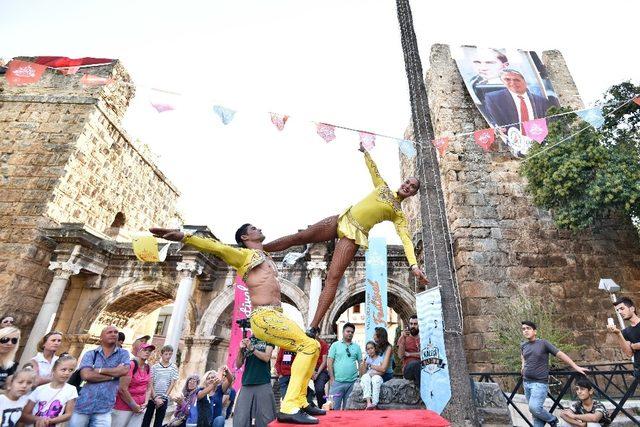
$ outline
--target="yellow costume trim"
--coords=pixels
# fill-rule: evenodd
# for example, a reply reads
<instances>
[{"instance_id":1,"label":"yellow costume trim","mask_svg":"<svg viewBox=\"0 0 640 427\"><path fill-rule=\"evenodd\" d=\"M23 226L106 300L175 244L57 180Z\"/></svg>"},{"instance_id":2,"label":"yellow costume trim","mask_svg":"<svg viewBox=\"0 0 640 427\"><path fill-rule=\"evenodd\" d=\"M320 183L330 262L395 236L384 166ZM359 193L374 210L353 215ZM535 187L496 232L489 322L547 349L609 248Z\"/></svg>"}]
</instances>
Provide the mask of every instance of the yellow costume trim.
<instances>
[{"instance_id":1,"label":"yellow costume trim","mask_svg":"<svg viewBox=\"0 0 640 427\"><path fill-rule=\"evenodd\" d=\"M291 366L291 376L287 391L281 406L281 412L288 414L296 413L300 408L308 406L306 398L307 385L313 374L320 351L320 345L318 341L307 336L299 326L284 314L281 307L265 306L258 306L253 309L250 319L252 332L257 338L285 350L296 352L297 354Z\"/></svg>"},{"instance_id":2,"label":"yellow costume trim","mask_svg":"<svg viewBox=\"0 0 640 427\"><path fill-rule=\"evenodd\" d=\"M364 248L368 248L368 233L373 226L384 221L392 221L398 234L402 241L406 257L410 265L417 265L413 244L408 231L406 218L401 207L401 201L396 193L390 190L387 184L380 175L376 165L371 158L368 152L364 152L365 162L370 173L373 184L375 188L372 192L359 202L346 209L339 217L337 230L339 238L346 237L353 240L360 246Z\"/></svg>"},{"instance_id":3,"label":"yellow costume trim","mask_svg":"<svg viewBox=\"0 0 640 427\"><path fill-rule=\"evenodd\" d=\"M192 246L200 251L210 253L221 259L226 263L236 269L238 274L246 281L246 277L249 271L267 260L267 255L262 251L254 249L240 248L233 247L222 243L217 240L210 238L204 238L191 235L186 235L181 242Z\"/></svg>"}]
</instances>

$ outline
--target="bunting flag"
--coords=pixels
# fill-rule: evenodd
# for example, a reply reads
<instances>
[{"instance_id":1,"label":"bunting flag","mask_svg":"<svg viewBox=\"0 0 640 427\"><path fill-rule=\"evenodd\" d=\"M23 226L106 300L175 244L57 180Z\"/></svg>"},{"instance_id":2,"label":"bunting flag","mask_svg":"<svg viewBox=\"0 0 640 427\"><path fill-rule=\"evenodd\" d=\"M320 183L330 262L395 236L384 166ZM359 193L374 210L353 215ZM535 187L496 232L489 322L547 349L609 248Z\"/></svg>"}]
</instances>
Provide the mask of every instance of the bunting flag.
<instances>
[{"instance_id":1,"label":"bunting flag","mask_svg":"<svg viewBox=\"0 0 640 427\"><path fill-rule=\"evenodd\" d=\"M365 150L369 151L375 147L375 134L369 133L370 132L359 131L360 142Z\"/></svg>"},{"instance_id":2,"label":"bunting flag","mask_svg":"<svg viewBox=\"0 0 640 427\"><path fill-rule=\"evenodd\" d=\"M523 127L526 135L541 144L548 134L548 130L547 123L545 118L538 119L527 121L523 123Z\"/></svg>"},{"instance_id":3,"label":"bunting flag","mask_svg":"<svg viewBox=\"0 0 640 427\"><path fill-rule=\"evenodd\" d=\"M158 113L175 110L175 108L173 105L166 103L157 103L151 102L151 105L156 109Z\"/></svg>"},{"instance_id":4,"label":"bunting flag","mask_svg":"<svg viewBox=\"0 0 640 427\"><path fill-rule=\"evenodd\" d=\"M114 80L111 78L98 76L90 74L84 74L80 80L81 85L85 88L93 88L114 83Z\"/></svg>"},{"instance_id":5,"label":"bunting flag","mask_svg":"<svg viewBox=\"0 0 640 427\"><path fill-rule=\"evenodd\" d=\"M444 137L433 140L432 142L442 157L443 156L450 142L448 137Z\"/></svg>"},{"instance_id":6,"label":"bunting flag","mask_svg":"<svg viewBox=\"0 0 640 427\"><path fill-rule=\"evenodd\" d=\"M35 83L40 80L41 77L47 67L46 66L30 62L15 59L10 62L6 72L6 79L9 86L21 86Z\"/></svg>"},{"instance_id":7,"label":"bunting flag","mask_svg":"<svg viewBox=\"0 0 640 427\"><path fill-rule=\"evenodd\" d=\"M633 102L640 106L640 97L635 97L637 98L633 98Z\"/></svg>"},{"instance_id":8,"label":"bunting flag","mask_svg":"<svg viewBox=\"0 0 640 427\"><path fill-rule=\"evenodd\" d=\"M279 131L282 131L289 117L288 115L284 115L276 113L270 113L271 115L271 122L277 127Z\"/></svg>"},{"instance_id":9,"label":"bunting flag","mask_svg":"<svg viewBox=\"0 0 640 427\"><path fill-rule=\"evenodd\" d=\"M603 114L602 109L598 107L594 107L586 110L576 111L576 114L583 120L590 124L593 128L597 130L604 124L604 118Z\"/></svg>"},{"instance_id":10,"label":"bunting flag","mask_svg":"<svg viewBox=\"0 0 640 427\"><path fill-rule=\"evenodd\" d=\"M336 139L335 132L335 126L328 124L318 122L316 124L317 134L327 143L328 143Z\"/></svg>"},{"instance_id":11,"label":"bunting flag","mask_svg":"<svg viewBox=\"0 0 640 427\"><path fill-rule=\"evenodd\" d=\"M489 150L495 139L495 134L493 129L489 128L490 129L484 129L474 132L474 137L476 144L483 148L485 152Z\"/></svg>"},{"instance_id":12,"label":"bunting flag","mask_svg":"<svg viewBox=\"0 0 640 427\"><path fill-rule=\"evenodd\" d=\"M219 117L224 125L228 125L233 119L235 115L236 111L227 108L220 105L214 105L213 110Z\"/></svg>"},{"instance_id":13,"label":"bunting flag","mask_svg":"<svg viewBox=\"0 0 640 427\"><path fill-rule=\"evenodd\" d=\"M417 151L412 141L403 139L399 139L401 140L398 140L399 146L399 148L403 155L404 155L410 159L412 159L417 155Z\"/></svg>"}]
</instances>

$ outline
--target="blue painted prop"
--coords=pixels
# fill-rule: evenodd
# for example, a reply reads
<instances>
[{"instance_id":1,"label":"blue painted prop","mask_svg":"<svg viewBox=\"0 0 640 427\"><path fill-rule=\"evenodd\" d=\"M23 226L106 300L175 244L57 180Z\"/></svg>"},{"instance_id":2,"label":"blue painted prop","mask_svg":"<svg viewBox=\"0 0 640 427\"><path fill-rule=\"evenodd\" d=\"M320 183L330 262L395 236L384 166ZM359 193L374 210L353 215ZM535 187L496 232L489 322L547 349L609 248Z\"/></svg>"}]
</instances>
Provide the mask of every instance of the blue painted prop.
<instances>
[{"instance_id":1,"label":"blue painted prop","mask_svg":"<svg viewBox=\"0 0 640 427\"><path fill-rule=\"evenodd\" d=\"M444 330L440 286L420 293L416 297L416 302L420 333L422 369L421 374L421 386L420 391L421 397L427 408L441 414L451 397L451 385L444 340Z\"/></svg>"},{"instance_id":2,"label":"blue painted prop","mask_svg":"<svg viewBox=\"0 0 640 427\"><path fill-rule=\"evenodd\" d=\"M372 340L375 327L386 327L387 311L387 248L385 238L380 238L376 237L370 239L368 248L365 255L365 337L367 341Z\"/></svg>"}]
</instances>

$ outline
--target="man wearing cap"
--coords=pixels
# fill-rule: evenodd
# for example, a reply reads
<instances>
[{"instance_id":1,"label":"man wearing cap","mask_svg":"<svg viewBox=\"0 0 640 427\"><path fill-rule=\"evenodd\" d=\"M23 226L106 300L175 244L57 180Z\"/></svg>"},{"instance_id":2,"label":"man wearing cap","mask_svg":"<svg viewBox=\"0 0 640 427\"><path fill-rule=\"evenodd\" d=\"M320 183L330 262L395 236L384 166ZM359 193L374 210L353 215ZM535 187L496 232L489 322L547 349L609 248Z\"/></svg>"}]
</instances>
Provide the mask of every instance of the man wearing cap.
<instances>
[{"instance_id":1,"label":"man wearing cap","mask_svg":"<svg viewBox=\"0 0 640 427\"><path fill-rule=\"evenodd\" d=\"M521 125L521 123L534 119L546 117L548 108L554 104L554 103L541 96L535 94L528 90L527 82L521 72L512 68L506 68L500 72L500 79L507 88L486 94L485 99L485 105L489 122L493 125L503 127L518 127L524 135L524 130Z\"/></svg>"},{"instance_id":2,"label":"man wearing cap","mask_svg":"<svg viewBox=\"0 0 640 427\"><path fill-rule=\"evenodd\" d=\"M253 309L250 318L252 334L259 340L298 353L291 368L291 378L287 392L277 417L280 422L303 424L316 424L320 421L312 415L324 415L325 411L308 404L306 397L307 385L314 372L320 349L319 342L310 337L293 321L284 314L281 304L281 286L279 281L277 265L263 247L264 235L258 227L247 223L242 225L236 232L236 241L239 247L233 247L210 238L203 238L186 234L178 230L151 228L150 232L157 237L172 241L180 241L201 251L213 254L237 270L238 275L242 277L248 288ZM253 347L247 352L260 351Z\"/></svg>"}]
</instances>

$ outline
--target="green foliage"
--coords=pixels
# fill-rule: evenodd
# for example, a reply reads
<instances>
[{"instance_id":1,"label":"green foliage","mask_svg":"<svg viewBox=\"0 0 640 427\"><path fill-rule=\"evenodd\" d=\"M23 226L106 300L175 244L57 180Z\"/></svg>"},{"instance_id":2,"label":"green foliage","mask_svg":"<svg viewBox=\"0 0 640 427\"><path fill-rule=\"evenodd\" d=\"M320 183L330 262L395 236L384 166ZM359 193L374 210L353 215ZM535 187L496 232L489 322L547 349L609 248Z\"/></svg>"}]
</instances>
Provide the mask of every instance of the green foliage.
<instances>
[{"instance_id":1,"label":"green foliage","mask_svg":"<svg viewBox=\"0 0 640 427\"><path fill-rule=\"evenodd\" d=\"M565 353L578 350L583 347L573 344L571 340L573 335L570 329L563 326L562 317L557 315L552 304L540 297L529 297L521 294L513 298L508 299L502 306L497 316L495 327L496 337L490 341L490 345L492 356L495 362L510 372L519 372L521 368L520 345L524 340L521 330L521 321L527 320L532 321L537 325L537 337L545 339L553 344ZM550 364L556 361L550 358Z\"/></svg>"},{"instance_id":2,"label":"green foliage","mask_svg":"<svg viewBox=\"0 0 640 427\"><path fill-rule=\"evenodd\" d=\"M601 129L595 131L591 126L565 141L550 147L588 125L575 114L568 114L549 121L549 135L542 145L534 144L522 166L521 172L528 180L528 190L537 206L552 210L557 226L577 230L594 225L595 221L613 211L636 218L640 217L640 106L632 102L618 109L620 104L640 94L640 87L626 82L609 88L601 102L606 121Z\"/></svg>"}]
</instances>

